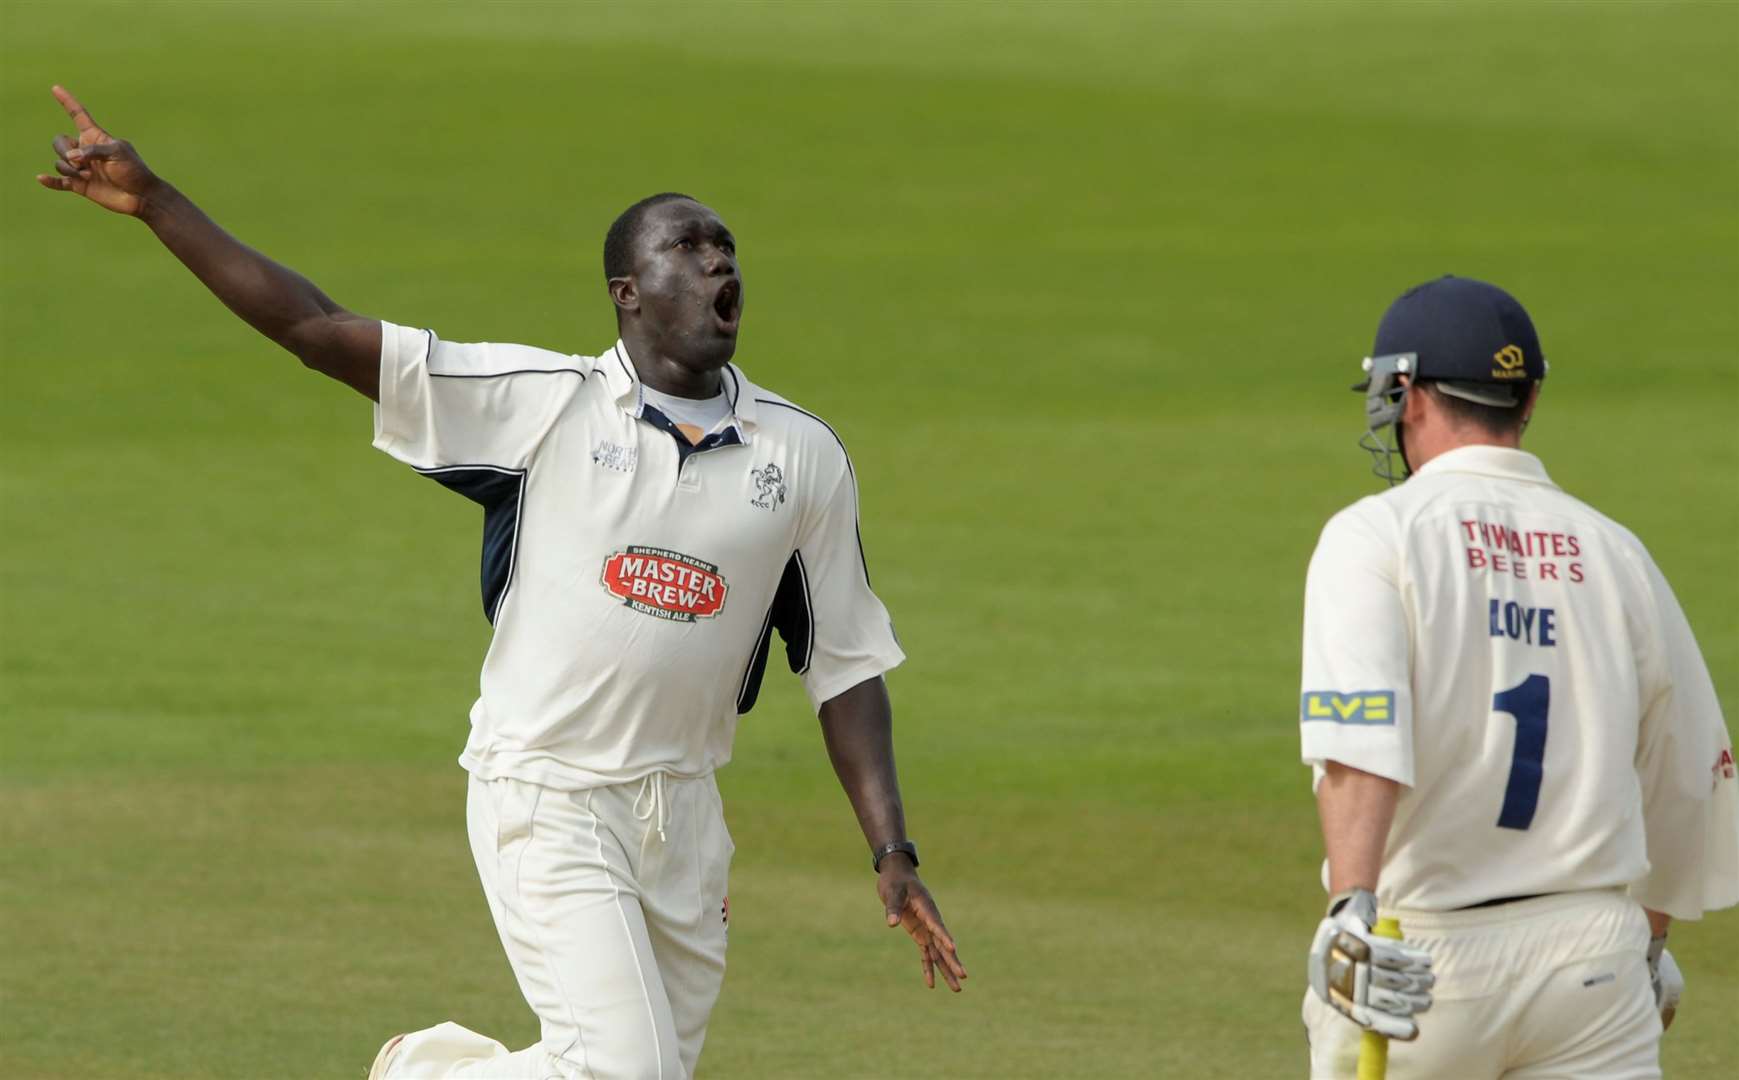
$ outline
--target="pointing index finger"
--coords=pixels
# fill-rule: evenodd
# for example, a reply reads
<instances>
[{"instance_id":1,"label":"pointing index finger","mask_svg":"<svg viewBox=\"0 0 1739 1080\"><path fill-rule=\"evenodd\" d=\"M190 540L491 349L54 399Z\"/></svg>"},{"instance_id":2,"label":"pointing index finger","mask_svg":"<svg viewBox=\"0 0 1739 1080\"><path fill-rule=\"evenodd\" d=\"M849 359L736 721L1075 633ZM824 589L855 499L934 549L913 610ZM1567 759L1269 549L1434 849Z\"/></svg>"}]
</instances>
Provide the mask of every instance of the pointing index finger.
<instances>
[{"instance_id":1,"label":"pointing index finger","mask_svg":"<svg viewBox=\"0 0 1739 1080\"><path fill-rule=\"evenodd\" d=\"M74 122L77 129L81 134L87 131L100 130L88 112L71 92L57 84L52 87L52 92Z\"/></svg>"}]
</instances>

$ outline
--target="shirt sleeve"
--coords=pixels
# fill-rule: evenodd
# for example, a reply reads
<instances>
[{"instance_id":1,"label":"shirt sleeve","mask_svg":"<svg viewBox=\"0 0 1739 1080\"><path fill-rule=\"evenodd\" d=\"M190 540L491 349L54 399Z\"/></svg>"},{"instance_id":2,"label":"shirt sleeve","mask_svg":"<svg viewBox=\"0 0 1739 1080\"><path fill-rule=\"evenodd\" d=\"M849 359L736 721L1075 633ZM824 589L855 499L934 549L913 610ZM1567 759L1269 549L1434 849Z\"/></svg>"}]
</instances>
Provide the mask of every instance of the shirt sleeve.
<instances>
[{"instance_id":1,"label":"shirt sleeve","mask_svg":"<svg viewBox=\"0 0 1739 1080\"><path fill-rule=\"evenodd\" d=\"M1680 919L1697 919L1705 911L1739 904L1739 789L1731 743L1708 671L1688 622L1667 581L1650 559L1646 561L1657 632L1644 642L1640 670L1645 674L1637 762L1642 789L1649 874L1631 890L1640 904Z\"/></svg>"},{"instance_id":2,"label":"shirt sleeve","mask_svg":"<svg viewBox=\"0 0 1739 1080\"><path fill-rule=\"evenodd\" d=\"M379 400L374 411L374 445L398 460L423 472L463 466L485 466L503 469L522 469L584 375L569 356L525 346L488 343L467 344L441 341L432 331L383 323Z\"/></svg>"},{"instance_id":3,"label":"shirt sleeve","mask_svg":"<svg viewBox=\"0 0 1739 1080\"><path fill-rule=\"evenodd\" d=\"M798 669L813 708L858 684L893 669L905 659L886 608L872 590L860 538L855 477L847 461L842 468L831 490L806 518L792 560L808 614L809 639L799 668L797 650L793 649L793 667Z\"/></svg>"},{"instance_id":4,"label":"shirt sleeve","mask_svg":"<svg viewBox=\"0 0 1739 1080\"><path fill-rule=\"evenodd\" d=\"M1341 512L1326 524L1311 561L1306 581L1300 721L1303 761L1318 769L1331 760L1411 786L1414 781L1410 652L1410 633L1400 585L1399 550L1383 509L1368 499Z\"/></svg>"}]
</instances>

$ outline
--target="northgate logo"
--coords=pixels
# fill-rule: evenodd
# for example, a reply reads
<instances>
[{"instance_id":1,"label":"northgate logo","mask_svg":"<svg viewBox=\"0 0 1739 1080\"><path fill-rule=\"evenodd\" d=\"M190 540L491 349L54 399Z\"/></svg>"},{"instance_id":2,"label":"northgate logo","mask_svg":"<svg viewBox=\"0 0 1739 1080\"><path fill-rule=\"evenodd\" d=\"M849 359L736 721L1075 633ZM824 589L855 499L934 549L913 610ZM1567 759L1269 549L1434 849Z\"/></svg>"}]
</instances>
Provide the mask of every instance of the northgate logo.
<instances>
[{"instance_id":1,"label":"northgate logo","mask_svg":"<svg viewBox=\"0 0 1739 1080\"><path fill-rule=\"evenodd\" d=\"M607 591L635 611L671 621L692 622L699 618L710 618L722 610L728 586L714 565L675 551L651 547L631 546L607 558L602 571L601 583Z\"/></svg>"}]
</instances>

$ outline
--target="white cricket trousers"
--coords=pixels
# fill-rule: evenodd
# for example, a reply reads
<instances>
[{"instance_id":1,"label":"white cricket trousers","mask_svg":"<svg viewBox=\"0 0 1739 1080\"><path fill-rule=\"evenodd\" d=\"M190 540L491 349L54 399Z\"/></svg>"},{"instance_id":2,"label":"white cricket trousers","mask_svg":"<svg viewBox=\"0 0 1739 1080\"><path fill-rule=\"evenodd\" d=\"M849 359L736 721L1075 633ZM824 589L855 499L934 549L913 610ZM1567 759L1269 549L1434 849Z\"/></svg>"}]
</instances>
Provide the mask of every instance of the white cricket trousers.
<instances>
[{"instance_id":1,"label":"white cricket trousers","mask_svg":"<svg viewBox=\"0 0 1739 1080\"><path fill-rule=\"evenodd\" d=\"M517 1052L451 1022L405 1036L391 1062L390 1078L496 1080L685 1080L693 1074L725 968L728 868L734 848L726 828L714 778L680 780L659 772L639 782L580 791L562 791L511 779L470 780L467 814L471 846L496 927L523 995L541 1022L541 1041Z\"/></svg>"},{"instance_id":2,"label":"white cricket trousers","mask_svg":"<svg viewBox=\"0 0 1739 1080\"><path fill-rule=\"evenodd\" d=\"M1456 912L1394 911L1407 943L1429 951L1437 977L1432 1008L1417 1018L1420 1034L1413 1042L1390 1042L1387 1080L1658 1080L1661 1028L1647 967L1648 924L1642 908L1621 889L1561 894ZM1353 1080L1362 1031L1307 991L1303 1014L1309 1036L1312 1080Z\"/></svg>"}]
</instances>

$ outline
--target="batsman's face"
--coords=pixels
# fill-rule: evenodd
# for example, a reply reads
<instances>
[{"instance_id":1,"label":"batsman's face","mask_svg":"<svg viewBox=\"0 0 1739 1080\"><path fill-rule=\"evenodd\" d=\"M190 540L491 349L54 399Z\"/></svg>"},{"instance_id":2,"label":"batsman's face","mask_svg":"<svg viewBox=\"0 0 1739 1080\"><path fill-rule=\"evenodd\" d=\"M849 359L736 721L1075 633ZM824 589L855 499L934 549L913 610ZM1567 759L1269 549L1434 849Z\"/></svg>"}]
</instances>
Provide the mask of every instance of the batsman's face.
<instances>
[{"instance_id":1,"label":"batsman's face","mask_svg":"<svg viewBox=\"0 0 1739 1080\"><path fill-rule=\"evenodd\" d=\"M734 354L743 306L743 288L733 235L715 211L692 200L674 200L651 207L643 222L633 273L643 327L665 355L688 367L703 371L722 367Z\"/></svg>"}]
</instances>

